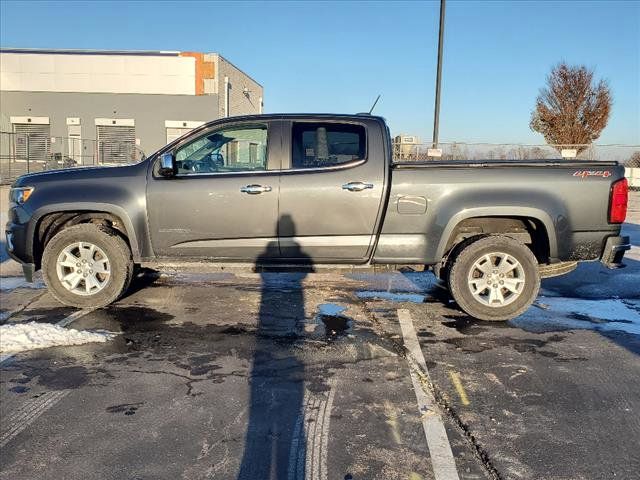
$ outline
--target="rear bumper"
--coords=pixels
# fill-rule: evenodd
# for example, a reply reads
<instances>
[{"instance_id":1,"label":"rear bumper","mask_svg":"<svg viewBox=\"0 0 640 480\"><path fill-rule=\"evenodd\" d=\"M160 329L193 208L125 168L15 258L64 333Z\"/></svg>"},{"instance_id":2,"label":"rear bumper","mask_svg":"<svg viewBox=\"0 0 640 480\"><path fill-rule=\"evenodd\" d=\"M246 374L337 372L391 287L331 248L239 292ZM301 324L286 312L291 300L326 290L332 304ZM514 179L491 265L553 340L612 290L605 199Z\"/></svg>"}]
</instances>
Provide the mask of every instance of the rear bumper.
<instances>
[{"instance_id":1,"label":"rear bumper","mask_svg":"<svg viewBox=\"0 0 640 480\"><path fill-rule=\"evenodd\" d=\"M629 236L616 236L607 238L601 258L601 262L608 268L612 269L621 268L625 266L622 262L625 252L631 248Z\"/></svg>"}]
</instances>

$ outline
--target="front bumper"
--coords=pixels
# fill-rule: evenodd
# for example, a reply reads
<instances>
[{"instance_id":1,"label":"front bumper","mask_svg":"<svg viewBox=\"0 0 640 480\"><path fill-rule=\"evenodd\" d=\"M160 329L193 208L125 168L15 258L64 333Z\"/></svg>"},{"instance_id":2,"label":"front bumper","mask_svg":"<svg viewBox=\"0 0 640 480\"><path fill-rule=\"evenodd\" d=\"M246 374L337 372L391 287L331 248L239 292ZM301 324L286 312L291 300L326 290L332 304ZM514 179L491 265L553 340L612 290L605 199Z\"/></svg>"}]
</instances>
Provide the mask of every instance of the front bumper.
<instances>
[{"instance_id":1,"label":"front bumper","mask_svg":"<svg viewBox=\"0 0 640 480\"><path fill-rule=\"evenodd\" d=\"M608 268L613 269L621 268L625 266L622 262L625 252L631 248L629 236L617 236L607 238L601 258L601 262Z\"/></svg>"},{"instance_id":2,"label":"front bumper","mask_svg":"<svg viewBox=\"0 0 640 480\"><path fill-rule=\"evenodd\" d=\"M32 282L35 269L35 264L30 262L30 258L26 251L27 239L26 225L23 225L15 223L7 223L5 231L5 246L7 254L14 260L21 264L25 278L28 282Z\"/></svg>"}]
</instances>

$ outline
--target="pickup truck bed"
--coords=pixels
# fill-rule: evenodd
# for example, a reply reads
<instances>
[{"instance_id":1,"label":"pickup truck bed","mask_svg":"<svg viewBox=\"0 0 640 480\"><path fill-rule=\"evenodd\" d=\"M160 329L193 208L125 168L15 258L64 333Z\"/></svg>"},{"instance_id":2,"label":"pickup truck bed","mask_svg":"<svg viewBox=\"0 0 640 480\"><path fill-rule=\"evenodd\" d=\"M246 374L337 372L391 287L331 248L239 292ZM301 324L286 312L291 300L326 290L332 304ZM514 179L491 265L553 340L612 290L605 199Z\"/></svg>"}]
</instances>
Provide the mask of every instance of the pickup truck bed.
<instances>
[{"instance_id":1,"label":"pickup truck bed","mask_svg":"<svg viewBox=\"0 0 640 480\"><path fill-rule=\"evenodd\" d=\"M390 203L397 208L388 208L374 259L378 263L400 258L407 263L422 262L428 264L438 263L451 247L470 234L496 233L510 230L530 242L526 235L537 237L532 239L539 247L537 254L542 264L566 261L594 260L600 258L606 237L619 234L620 225L609 223L607 207L613 176L578 176L575 172L596 171L618 171L616 180L622 178L620 167L614 162L566 162L559 160L520 161L516 160L493 160L491 161L405 162L393 164ZM427 201L425 209L416 209L409 223L406 217L413 211L405 207L403 215L396 205Z\"/></svg>"}]
</instances>

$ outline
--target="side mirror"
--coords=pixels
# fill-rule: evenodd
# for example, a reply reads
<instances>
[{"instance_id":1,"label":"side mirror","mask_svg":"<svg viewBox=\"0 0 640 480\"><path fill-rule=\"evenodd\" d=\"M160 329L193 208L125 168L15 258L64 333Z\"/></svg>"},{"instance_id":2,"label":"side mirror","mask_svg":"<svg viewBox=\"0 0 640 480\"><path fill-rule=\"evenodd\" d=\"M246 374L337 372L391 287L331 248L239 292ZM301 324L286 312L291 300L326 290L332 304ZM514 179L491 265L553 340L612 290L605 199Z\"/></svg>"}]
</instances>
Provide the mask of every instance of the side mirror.
<instances>
[{"instance_id":1,"label":"side mirror","mask_svg":"<svg viewBox=\"0 0 640 480\"><path fill-rule=\"evenodd\" d=\"M161 157L158 172L159 175L169 178L175 176L176 170L175 159L173 153L164 153Z\"/></svg>"}]
</instances>

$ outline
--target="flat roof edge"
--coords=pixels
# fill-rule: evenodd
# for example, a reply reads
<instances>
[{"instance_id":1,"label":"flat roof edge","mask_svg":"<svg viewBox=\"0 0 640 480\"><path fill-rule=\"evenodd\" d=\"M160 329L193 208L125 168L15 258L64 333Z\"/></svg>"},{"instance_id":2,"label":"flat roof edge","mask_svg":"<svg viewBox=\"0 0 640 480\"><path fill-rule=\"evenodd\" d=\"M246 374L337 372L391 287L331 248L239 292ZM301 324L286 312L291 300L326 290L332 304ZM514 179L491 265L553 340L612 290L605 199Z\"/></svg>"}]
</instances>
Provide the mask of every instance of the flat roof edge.
<instances>
[{"instance_id":1,"label":"flat roof edge","mask_svg":"<svg viewBox=\"0 0 640 480\"><path fill-rule=\"evenodd\" d=\"M40 54L80 55L119 55L142 56L179 56L181 52L179 51L173 51L129 50L103 50L81 49L50 49L28 48L20 48L0 47L0 53Z\"/></svg>"}]
</instances>

